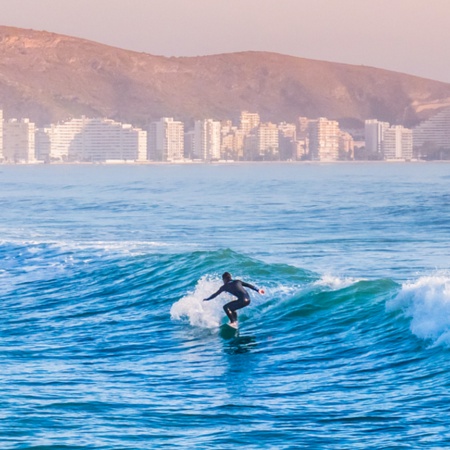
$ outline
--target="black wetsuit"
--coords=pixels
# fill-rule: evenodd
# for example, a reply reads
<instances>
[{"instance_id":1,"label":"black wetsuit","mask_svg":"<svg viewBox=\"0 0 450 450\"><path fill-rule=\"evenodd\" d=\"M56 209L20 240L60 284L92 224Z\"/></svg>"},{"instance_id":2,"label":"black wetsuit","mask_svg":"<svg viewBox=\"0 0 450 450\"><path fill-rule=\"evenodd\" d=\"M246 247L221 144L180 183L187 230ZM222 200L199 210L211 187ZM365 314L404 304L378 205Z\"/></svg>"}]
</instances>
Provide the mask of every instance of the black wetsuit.
<instances>
[{"instance_id":1,"label":"black wetsuit","mask_svg":"<svg viewBox=\"0 0 450 450\"><path fill-rule=\"evenodd\" d=\"M223 308L225 312L229 318L231 322L235 322L237 319L237 314L235 311L249 305L250 303L250 297L248 293L243 287L247 287L257 292L260 290L252 285L248 283L238 280L230 280L222 286L220 288L218 291L204 300L210 300L214 298L223 292L227 292L238 298L237 300L227 303Z\"/></svg>"}]
</instances>

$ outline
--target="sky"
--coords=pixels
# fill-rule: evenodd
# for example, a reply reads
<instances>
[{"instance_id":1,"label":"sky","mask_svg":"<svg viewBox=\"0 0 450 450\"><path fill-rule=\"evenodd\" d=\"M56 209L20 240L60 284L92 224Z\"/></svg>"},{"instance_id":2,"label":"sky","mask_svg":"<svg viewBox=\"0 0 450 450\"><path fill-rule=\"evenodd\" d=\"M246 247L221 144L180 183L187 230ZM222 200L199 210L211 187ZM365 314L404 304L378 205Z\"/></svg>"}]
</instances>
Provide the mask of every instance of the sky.
<instances>
[{"instance_id":1,"label":"sky","mask_svg":"<svg viewBox=\"0 0 450 450\"><path fill-rule=\"evenodd\" d=\"M130 50L165 56L192 56L247 51L267 51L313 59L374 67L401 72L450 83L450 0L0 0L0 25L48 31L82 38Z\"/></svg>"}]
</instances>

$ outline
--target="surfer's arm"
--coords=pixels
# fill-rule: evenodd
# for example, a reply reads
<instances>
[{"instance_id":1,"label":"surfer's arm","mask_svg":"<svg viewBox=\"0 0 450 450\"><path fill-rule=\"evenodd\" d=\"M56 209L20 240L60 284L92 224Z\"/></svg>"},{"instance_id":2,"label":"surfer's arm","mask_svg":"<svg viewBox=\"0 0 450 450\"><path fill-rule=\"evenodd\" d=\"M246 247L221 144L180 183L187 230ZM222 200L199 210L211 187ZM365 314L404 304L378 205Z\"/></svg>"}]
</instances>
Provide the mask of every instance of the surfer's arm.
<instances>
[{"instance_id":1,"label":"surfer's arm","mask_svg":"<svg viewBox=\"0 0 450 450\"><path fill-rule=\"evenodd\" d=\"M260 290L256 287L248 283L244 282L242 282L242 286L249 288L257 292Z\"/></svg>"},{"instance_id":2,"label":"surfer's arm","mask_svg":"<svg viewBox=\"0 0 450 450\"><path fill-rule=\"evenodd\" d=\"M223 293L223 285L219 290L207 298L206 298L202 301L208 301L213 299L218 296L222 291Z\"/></svg>"},{"instance_id":3,"label":"surfer's arm","mask_svg":"<svg viewBox=\"0 0 450 450\"><path fill-rule=\"evenodd\" d=\"M244 282L242 282L242 285L245 287L247 287L261 294L263 294L265 293L264 289L260 289L248 283Z\"/></svg>"}]
</instances>

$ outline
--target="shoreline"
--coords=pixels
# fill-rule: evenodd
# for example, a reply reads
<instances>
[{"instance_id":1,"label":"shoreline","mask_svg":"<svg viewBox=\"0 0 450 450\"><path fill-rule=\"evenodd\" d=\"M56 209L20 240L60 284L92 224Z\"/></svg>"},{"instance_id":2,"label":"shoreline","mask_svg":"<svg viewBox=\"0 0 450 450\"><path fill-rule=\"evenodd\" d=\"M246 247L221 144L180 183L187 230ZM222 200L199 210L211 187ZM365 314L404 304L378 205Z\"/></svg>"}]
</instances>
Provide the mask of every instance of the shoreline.
<instances>
[{"instance_id":1,"label":"shoreline","mask_svg":"<svg viewBox=\"0 0 450 450\"><path fill-rule=\"evenodd\" d=\"M357 161L172 161L141 161L137 162L117 161L91 162L58 162L46 163L41 161L31 162L7 163L0 163L0 167L23 166L145 166L178 165L182 166L201 165L219 166L242 165L331 165L354 164L414 164L437 163L450 163L450 160L381 160L377 161L371 160L359 160Z\"/></svg>"}]
</instances>

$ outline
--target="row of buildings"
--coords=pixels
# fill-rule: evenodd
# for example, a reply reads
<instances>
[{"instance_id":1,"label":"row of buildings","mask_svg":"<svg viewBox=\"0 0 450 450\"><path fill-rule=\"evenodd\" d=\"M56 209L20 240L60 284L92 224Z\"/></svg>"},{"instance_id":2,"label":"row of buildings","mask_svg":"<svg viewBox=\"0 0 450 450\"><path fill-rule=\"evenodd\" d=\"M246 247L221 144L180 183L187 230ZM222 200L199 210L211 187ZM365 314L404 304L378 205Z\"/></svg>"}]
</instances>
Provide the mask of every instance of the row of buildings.
<instances>
[{"instance_id":1,"label":"row of buildings","mask_svg":"<svg viewBox=\"0 0 450 450\"><path fill-rule=\"evenodd\" d=\"M388 122L379 121L374 119L365 121L365 153L368 159L395 161L396 160L409 160L413 159L413 131L400 125L391 126Z\"/></svg>"},{"instance_id":2,"label":"row of buildings","mask_svg":"<svg viewBox=\"0 0 450 450\"><path fill-rule=\"evenodd\" d=\"M15 119L3 120L3 113L0 109L0 161L8 163L35 162L123 162L166 161L170 162L231 160L238 161L296 161L300 160L331 161L359 159L410 160L416 157L429 157L433 149L450 148L450 107L412 130L373 119L365 121L364 141L356 142L350 133L339 128L339 122L325 118L311 119L299 117L296 123L278 123L262 122L258 113L241 112L239 124L235 125L230 120L218 121L211 119L198 120L188 129L183 122L167 117L150 123L146 130L104 118L75 118L45 127L39 128L28 119ZM419 150L414 151L415 145Z\"/></svg>"},{"instance_id":3,"label":"row of buildings","mask_svg":"<svg viewBox=\"0 0 450 450\"><path fill-rule=\"evenodd\" d=\"M240 116L239 125L235 126L230 120L220 122L212 119L196 120L193 129L186 130L183 122L168 118L163 118L151 124L148 131L148 159L156 161L176 161L181 159L211 161L217 160L252 161L279 161L311 160L332 161L342 159L351 159L353 155L354 143L350 134L339 129L338 122L322 118L314 120L300 117L297 123L279 123L261 122L259 114L243 111Z\"/></svg>"}]
</instances>

